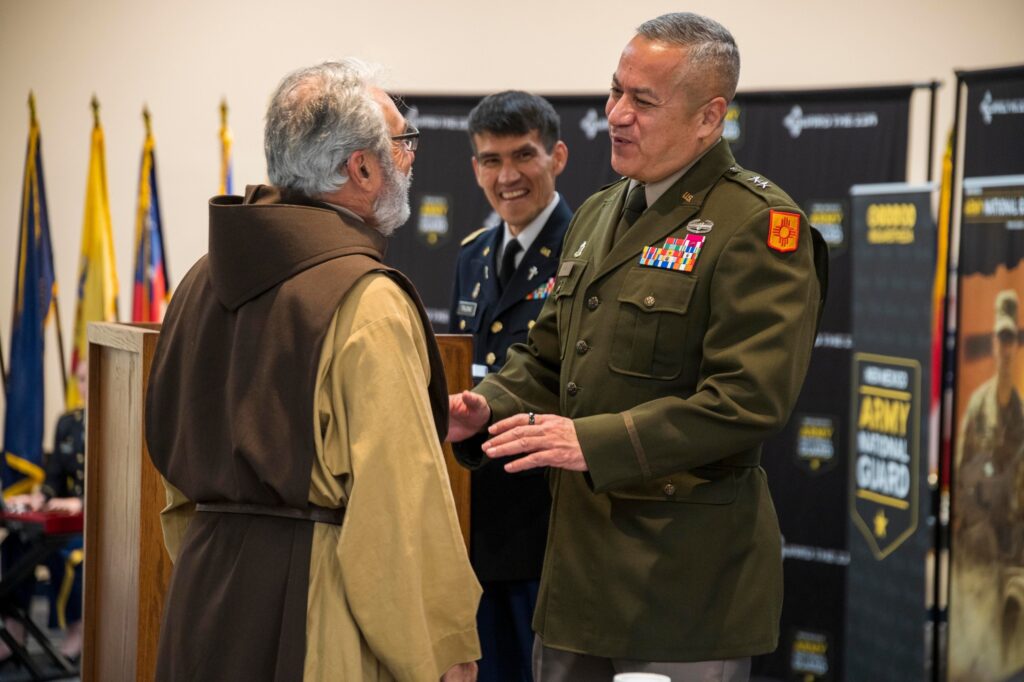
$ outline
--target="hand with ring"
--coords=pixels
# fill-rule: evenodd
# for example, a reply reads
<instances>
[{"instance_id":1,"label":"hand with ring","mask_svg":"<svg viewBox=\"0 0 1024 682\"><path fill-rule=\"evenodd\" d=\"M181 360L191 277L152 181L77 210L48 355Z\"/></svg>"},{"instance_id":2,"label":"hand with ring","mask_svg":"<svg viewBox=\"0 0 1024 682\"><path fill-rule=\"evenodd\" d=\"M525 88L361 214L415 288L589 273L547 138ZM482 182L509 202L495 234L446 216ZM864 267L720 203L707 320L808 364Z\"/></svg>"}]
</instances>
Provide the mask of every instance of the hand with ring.
<instances>
[{"instance_id":1,"label":"hand with ring","mask_svg":"<svg viewBox=\"0 0 1024 682\"><path fill-rule=\"evenodd\" d=\"M527 455L505 465L505 470L512 473L534 468L548 466L574 471L587 471L588 467L576 434L574 422L570 419L553 414L538 415L530 412L518 414L493 424L488 430L492 437L483 444L484 453L492 459L523 454Z\"/></svg>"}]
</instances>

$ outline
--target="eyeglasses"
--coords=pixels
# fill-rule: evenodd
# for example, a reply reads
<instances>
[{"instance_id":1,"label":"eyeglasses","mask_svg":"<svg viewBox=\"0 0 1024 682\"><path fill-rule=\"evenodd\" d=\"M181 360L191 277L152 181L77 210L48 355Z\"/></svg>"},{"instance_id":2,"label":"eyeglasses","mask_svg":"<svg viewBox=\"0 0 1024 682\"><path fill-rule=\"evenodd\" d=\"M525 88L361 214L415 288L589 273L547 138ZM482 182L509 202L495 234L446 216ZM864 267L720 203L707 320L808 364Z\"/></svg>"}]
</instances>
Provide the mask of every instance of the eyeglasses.
<instances>
[{"instance_id":1,"label":"eyeglasses","mask_svg":"<svg viewBox=\"0 0 1024 682\"><path fill-rule=\"evenodd\" d=\"M417 150L419 141L420 132L412 123L407 121L403 134L390 137L391 140L405 145L408 150L413 152Z\"/></svg>"}]
</instances>

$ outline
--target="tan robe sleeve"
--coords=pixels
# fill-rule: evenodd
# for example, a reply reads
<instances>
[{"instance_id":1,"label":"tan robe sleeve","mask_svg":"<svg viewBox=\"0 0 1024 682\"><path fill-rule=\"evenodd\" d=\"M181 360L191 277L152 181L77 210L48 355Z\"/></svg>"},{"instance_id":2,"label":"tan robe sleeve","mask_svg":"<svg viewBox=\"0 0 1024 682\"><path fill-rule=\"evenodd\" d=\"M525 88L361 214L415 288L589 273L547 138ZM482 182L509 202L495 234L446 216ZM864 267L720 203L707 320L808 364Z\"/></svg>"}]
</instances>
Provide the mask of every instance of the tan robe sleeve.
<instances>
[{"instance_id":1,"label":"tan robe sleeve","mask_svg":"<svg viewBox=\"0 0 1024 682\"><path fill-rule=\"evenodd\" d=\"M161 511L161 523L165 546L172 562L175 561L189 524L195 513L195 505L181 492L166 480L161 478L165 488L166 496L166 506Z\"/></svg>"},{"instance_id":2,"label":"tan robe sleeve","mask_svg":"<svg viewBox=\"0 0 1024 682\"><path fill-rule=\"evenodd\" d=\"M474 618L481 590L470 567L459 527L443 457L431 416L427 391L429 367L422 327L412 301L386 275L372 274L360 280L346 298L332 322L322 353L315 406L317 455L312 478L310 501L325 506L346 506L343 527L316 524L311 562L305 679L436 680L453 664L480 658Z\"/></svg>"}]
</instances>

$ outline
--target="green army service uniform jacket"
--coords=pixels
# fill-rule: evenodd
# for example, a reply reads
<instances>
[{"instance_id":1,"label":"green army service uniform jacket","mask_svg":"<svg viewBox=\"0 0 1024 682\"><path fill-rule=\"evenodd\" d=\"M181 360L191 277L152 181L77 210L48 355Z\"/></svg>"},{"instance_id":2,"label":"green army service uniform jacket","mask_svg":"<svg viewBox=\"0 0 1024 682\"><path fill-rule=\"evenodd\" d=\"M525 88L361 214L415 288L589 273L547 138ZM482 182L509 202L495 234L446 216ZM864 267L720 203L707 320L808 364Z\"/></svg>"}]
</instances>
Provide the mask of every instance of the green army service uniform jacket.
<instances>
[{"instance_id":1,"label":"green army service uniform jacket","mask_svg":"<svg viewBox=\"0 0 1024 682\"><path fill-rule=\"evenodd\" d=\"M474 389L488 399L494 421L521 412L556 413L573 419L589 472L551 469L552 513L534 627L547 646L594 655L656 661L692 661L736 658L769 652L777 646L782 596L781 537L764 472L759 466L761 442L784 426L800 390L809 362L824 292L825 273L815 268L813 231L790 197L766 180L737 166L724 139L657 200L613 246L612 240L629 185L625 179L594 194L577 212L567 233L554 289L526 342L512 347L505 368ZM698 232L706 237L691 272L640 264L643 251ZM785 252L769 247L771 210L799 215L798 235Z\"/></svg>"}]
</instances>

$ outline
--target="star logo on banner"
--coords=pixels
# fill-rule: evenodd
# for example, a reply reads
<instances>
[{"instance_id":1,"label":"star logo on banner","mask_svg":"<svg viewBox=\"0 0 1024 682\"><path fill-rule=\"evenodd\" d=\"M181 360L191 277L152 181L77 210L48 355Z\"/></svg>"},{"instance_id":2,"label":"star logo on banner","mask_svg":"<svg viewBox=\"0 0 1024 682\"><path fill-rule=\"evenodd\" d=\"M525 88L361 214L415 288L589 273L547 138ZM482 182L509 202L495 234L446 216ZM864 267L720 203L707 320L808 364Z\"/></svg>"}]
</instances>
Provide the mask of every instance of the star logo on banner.
<instances>
[{"instance_id":1,"label":"star logo on banner","mask_svg":"<svg viewBox=\"0 0 1024 682\"><path fill-rule=\"evenodd\" d=\"M873 520L874 524L874 533L878 538L882 538L886 537L889 520L885 515L884 510L879 509Z\"/></svg>"}]
</instances>

